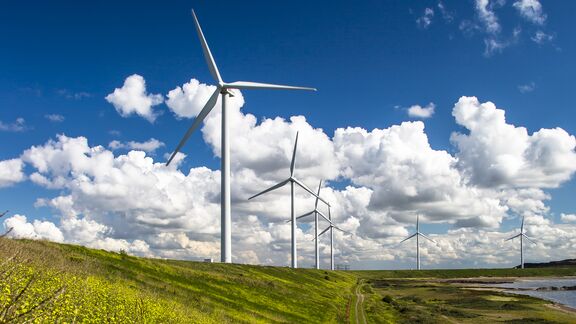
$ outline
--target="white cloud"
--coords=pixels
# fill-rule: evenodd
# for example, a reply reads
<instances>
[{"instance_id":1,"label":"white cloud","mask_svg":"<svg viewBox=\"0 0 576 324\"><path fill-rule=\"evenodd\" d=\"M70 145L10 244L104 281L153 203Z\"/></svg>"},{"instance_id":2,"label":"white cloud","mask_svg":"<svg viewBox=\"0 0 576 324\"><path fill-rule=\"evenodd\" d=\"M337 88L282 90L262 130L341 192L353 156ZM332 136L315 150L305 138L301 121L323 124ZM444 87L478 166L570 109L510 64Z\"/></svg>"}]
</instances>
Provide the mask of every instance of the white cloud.
<instances>
[{"instance_id":1,"label":"white cloud","mask_svg":"<svg viewBox=\"0 0 576 324\"><path fill-rule=\"evenodd\" d=\"M148 153L152 153L161 147L165 146L164 143L154 138L152 138L147 141L143 142L137 142L133 141L125 142L121 142L117 140L114 140L108 144L108 147L113 150L121 149L136 150L143 151Z\"/></svg>"},{"instance_id":2,"label":"white cloud","mask_svg":"<svg viewBox=\"0 0 576 324\"><path fill-rule=\"evenodd\" d=\"M503 48L504 49L510 45L509 43L495 38L487 38L484 40L485 46L484 56L489 57L497 53L503 52Z\"/></svg>"},{"instance_id":3,"label":"white cloud","mask_svg":"<svg viewBox=\"0 0 576 324\"><path fill-rule=\"evenodd\" d=\"M19 159L13 159L9 160L0 161L0 188L9 186L22 181L26 178L23 172L23 162Z\"/></svg>"},{"instance_id":4,"label":"white cloud","mask_svg":"<svg viewBox=\"0 0 576 324\"><path fill-rule=\"evenodd\" d=\"M543 11L541 3L537 0L518 0L513 3L514 8L516 8L521 16L531 22L538 25L542 25L546 22L547 16Z\"/></svg>"},{"instance_id":5,"label":"white cloud","mask_svg":"<svg viewBox=\"0 0 576 324\"><path fill-rule=\"evenodd\" d=\"M434 10L431 8L425 8L423 15L418 18L417 18L416 22L418 26L424 29L427 29L432 22L432 20L434 16Z\"/></svg>"},{"instance_id":6,"label":"white cloud","mask_svg":"<svg viewBox=\"0 0 576 324\"><path fill-rule=\"evenodd\" d=\"M126 117L132 114L136 114L153 123L157 116L152 107L156 105L161 104L164 100L163 96L159 94L148 94L146 90L146 86L144 78L139 75L135 74L126 78L124 85L120 88L116 88L113 93L107 95L105 98L109 103L113 104L116 109L121 116Z\"/></svg>"},{"instance_id":7,"label":"white cloud","mask_svg":"<svg viewBox=\"0 0 576 324\"><path fill-rule=\"evenodd\" d=\"M480 20L483 24L487 33L496 34L500 32L501 28L500 24L497 17L490 4L490 0L475 0L475 9L478 16Z\"/></svg>"},{"instance_id":8,"label":"white cloud","mask_svg":"<svg viewBox=\"0 0 576 324\"><path fill-rule=\"evenodd\" d=\"M198 80L192 78L189 82L170 91L167 95L166 105L171 109L178 118L189 118L194 117L199 113L214 91L217 87L204 84L200 84Z\"/></svg>"},{"instance_id":9,"label":"white cloud","mask_svg":"<svg viewBox=\"0 0 576 324\"><path fill-rule=\"evenodd\" d=\"M496 232L504 218L512 214L528 216L527 229L542 238L537 247L530 250L531 256L545 258L560 257L561 253L551 249L574 244L573 226L568 224L557 226L544 217L550 212L546 203L551 197L541 189L562 185L574 173L574 137L559 129L544 129L529 135L526 130L506 123L503 111L488 103L480 104L474 97L462 97L452 110L457 123L467 129L467 134L452 134L456 154L430 146L422 121L408 122L370 131L357 127L338 128L331 139L324 131L309 124L303 116L268 118L258 121L255 116L241 111L245 101L238 91L229 101L231 129L234 262L288 265L290 253L289 196L289 187L247 202L247 197L287 177L296 131L300 133L295 175L313 188L321 178L329 181L321 194L333 204L332 215L336 223L353 232L354 236L335 231L337 259L341 261L380 260L411 262L413 255L412 245L396 245L412 228L416 212L423 214L423 223L450 223L456 228L443 235L430 234L440 243L422 248L423 255L431 265L458 264L462 258L485 264L508 266L516 252L514 245L502 242L510 233ZM185 259L219 258L220 206L220 171L199 167L181 171L179 162L168 167L142 152L132 151L123 154L98 146L89 146L87 138L61 136L23 152L21 159L29 166L31 181L43 187L58 189L52 198L38 199L36 207L49 207L54 213L65 241L117 251L123 249L135 254ZM208 98L199 94L200 88L209 91L209 86L192 81L173 94L172 110L178 118L192 118ZM216 156L220 155L220 111L216 107L206 119L201 131L204 139ZM301 223L297 232L301 264L313 264L313 228ZM304 213L313 208L314 200L300 190L296 191L296 214ZM320 243L321 253L327 253L328 245L327 237L322 237ZM112 147L125 146L130 150L129 143L114 143ZM343 182L348 186L336 190Z\"/></svg>"},{"instance_id":10,"label":"white cloud","mask_svg":"<svg viewBox=\"0 0 576 324\"><path fill-rule=\"evenodd\" d=\"M461 97L454 107L453 114L457 123L468 129L469 134L453 133L451 137L452 142L458 147L458 164L474 183L482 186L495 187L522 187L553 188L570 179L576 169L576 138L560 128L550 129L542 129L530 135L524 127L517 127L506 122L504 110L499 109L491 102L480 103L476 97Z\"/></svg>"},{"instance_id":11,"label":"white cloud","mask_svg":"<svg viewBox=\"0 0 576 324\"><path fill-rule=\"evenodd\" d=\"M576 214L567 214L561 213L561 221L565 223L576 223Z\"/></svg>"},{"instance_id":12,"label":"white cloud","mask_svg":"<svg viewBox=\"0 0 576 324\"><path fill-rule=\"evenodd\" d=\"M421 118L424 119L432 117L435 111L435 104L431 102L427 106L423 107L419 105L413 105L407 109L408 115L411 117Z\"/></svg>"},{"instance_id":13,"label":"white cloud","mask_svg":"<svg viewBox=\"0 0 576 324\"><path fill-rule=\"evenodd\" d=\"M524 94L527 93L534 91L536 89L536 85L534 82L530 82L530 83L522 85L519 85L518 88L519 92Z\"/></svg>"},{"instance_id":14,"label":"white cloud","mask_svg":"<svg viewBox=\"0 0 576 324\"><path fill-rule=\"evenodd\" d=\"M65 119L65 117L59 114L46 114L44 117L50 121L53 122L63 122Z\"/></svg>"},{"instance_id":15,"label":"white cloud","mask_svg":"<svg viewBox=\"0 0 576 324\"><path fill-rule=\"evenodd\" d=\"M16 214L9 218L5 219L3 223L6 230L12 229L8 235L10 237L32 239L44 239L57 242L62 242L64 239L63 235L59 228L52 222L35 220L31 223L28 222L26 216Z\"/></svg>"},{"instance_id":16,"label":"white cloud","mask_svg":"<svg viewBox=\"0 0 576 324\"><path fill-rule=\"evenodd\" d=\"M360 128L337 129L334 138L334 142L338 158L343 167L342 174L356 185L365 186L374 190L367 208L373 211L381 211L379 217L389 217L405 222L417 212L426 213L432 220L454 222L468 220L463 226L498 226L506 210L493 194L479 189L467 187L465 180L456 168L457 160L445 151L438 151L431 148L422 122L405 122L400 125L395 125L383 130L377 129L370 132Z\"/></svg>"},{"instance_id":17,"label":"white cloud","mask_svg":"<svg viewBox=\"0 0 576 324\"><path fill-rule=\"evenodd\" d=\"M0 131L13 132L22 132L28 129L28 127L26 126L24 118L17 118L15 122L7 124L0 121Z\"/></svg>"},{"instance_id":18,"label":"white cloud","mask_svg":"<svg viewBox=\"0 0 576 324\"><path fill-rule=\"evenodd\" d=\"M540 45L545 44L543 43L551 42L554 38L554 36L550 34L548 34L542 31L537 31L531 38L531 40Z\"/></svg>"}]
</instances>

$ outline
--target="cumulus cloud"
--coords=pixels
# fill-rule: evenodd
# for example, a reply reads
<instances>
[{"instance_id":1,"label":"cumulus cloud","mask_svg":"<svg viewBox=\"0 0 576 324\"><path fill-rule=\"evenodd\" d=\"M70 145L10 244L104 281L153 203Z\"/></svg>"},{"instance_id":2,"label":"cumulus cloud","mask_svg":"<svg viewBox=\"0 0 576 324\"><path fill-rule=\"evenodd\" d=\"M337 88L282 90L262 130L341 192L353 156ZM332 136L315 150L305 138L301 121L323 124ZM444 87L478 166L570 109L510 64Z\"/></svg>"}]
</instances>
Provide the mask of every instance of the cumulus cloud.
<instances>
[{"instance_id":1,"label":"cumulus cloud","mask_svg":"<svg viewBox=\"0 0 576 324\"><path fill-rule=\"evenodd\" d=\"M58 114L46 114L44 117L50 121L53 122L63 122L65 119L66 118L62 115Z\"/></svg>"},{"instance_id":2,"label":"cumulus cloud","mask_svg":"<svg viewBox=\"0 0 576 324\"><path fill-rule=\"evenodd\" d=\"M533 23L538 25L542 25L546 22L547 16L543 11L541 3L537 0L518 0L513 3L513 7L516 8L520 15L527 20Z\"/></svg>"},{"instance_id":3,"label":"cumulus cloud","mask_svg":"<svg viewBox=\"0 0 576 324\"><path fill-rule=\"evenodd\" d=\"M143 142L137 142L133 141L123 142L116 140L114 140L108 144L108 147L113 150L121 149L136 150L143 151L148 153L152 153L161 147L165 146L164 143L154 138L152 138L147 141Z\"/></svg>"},{"instance_id":4,"label":"cumulus cloud","mask_svg":"<svg viewBox=\"0 0 576 324\"><path fill-rule=\"evenodd\" d=\"M567 214L561 213L561 221L565 223L576 223L576 214Z\"/></svg>"},{"instance_id":5,"label":"cumulus cloud","mask_svg":"<svg viewBox=\"0 0 576 324\"><path fill-rule=\"evenodd\" d=\"M501 28L500 24L496 15L489 0L475 0L475 9L478 16L480 20L483 24L487 33L496 34L500 32Z\"/></svg>"},{"instance_id":6,"label":"cumulus cloud","mask_svg":"<svg viewBox=\"0 0 576 324\"><path fill-rule=\"evenodd\" d=\"M0 131L11 132L22 132L28 129L28 127L26 126L24 118L17 118L15 122L11 123L5 123L1 121L0 122Z\"/></svg>"},{"instance_id":7,"label":"cumulus cloud","mask_svg":"<svg viewBox=\"0 0 576 324\"><path fill-rule=\"evenodd\" d=\"M416 22L418 26L424 29L427 29L430 25L434 16L434 10L431 8L425 8L423 15L418 18L417 18Z\"/></svg>"},{"instance_id":8,"label":"cumulus cloud","mask_svg":"<svg viewBox=\"0 0 576 324\"><path fill-rule=\"evenodd\" d=\"M551 42L553 39L554 41L554 36L550 34L548 34L542 31L537 31L531 38L531 40L540 45L545 44L543 43Z\"/></svg>"},{"instance_id":9,"label":"cumulus cloud","mask_svg":"<svg viewBox=\"0 0 576 324\"><path fill-rule=\"evenodd\" d=\"M518 88L519 92L524 94L527 93L534 91L536 88L536 84L533 82L531 82L527 84L519 85Z\"/></svg>"},{"instance_id":10,"label":"cumulus cloud","mask_svg":"<svg viewBox=\"0 0 576 324\"><path fill-rule=\"evenodd\" d=\"M468 175L473 183L485 187L522 187L553 188L570 179L576 169L576 138L560 128L548 129L542 129L530 135L525 127L519 127L506 123L504 110L498 108L491 102L480 103L476 97L461 97L454 107L453 114L458 124L466 128L470 134L453 133L450 140L460 149L457 154L459 167Z\"/></svg>"},{"instance_id":11,"label":"cumulus cloud","mask_svg":"<svg viewBox=\"0 0 576 324\"><path fill-rule=\"evenodd\" d=\"M214 91L215 91L216 87L211 85L201 84L197 79L191 79L189 82L170 91L167 95L166 105L169 107L178 118L189 118L194 117L198 114Z\"/></svg>"},{"instance_id":12,"label":"cumulus cloud","mask_svg":"<svg viewBox=\"0 0 576 324\"><path fill-rule=\"evenodd\" d=\"M413 105L407 109L407 112L410 117L420 118L424 119L432 117L435 111L435 104L431 102L427 106L423 107L419 105Z\"/></svg>"},{"instance_id":13,"label":"cumulus cloud","mask_svg":"<svg viewBox=\"0 0 576 324\"><path fill-rule=\"evenodd\" d=\"M57 242L62 242L64 239L63 235L59 228L53 222L34 220L32 223L28 222L26 216L17 214L9 218L5 219L3 223L6 230L12 229L8 235L10 237L32 239L44 239Z\"/></svg>"},{"instance_id":14,"label":"cumulus cloud","mask_svg":"<svg viewBox=\"0 0 576 324\"><path fill-rule=\"evenodd\" d=\"M11 159L9 160L0 161L0 188L7 187L24 180L25 176L23 172L23 164L21 159Z\"/></svg>"},{"instance_id":15,"label":"cumulus cloud","mask_svg":"<svg viewBox=\"0 0 576 324\"><path fill-rule=\"evenodd\" d=\"M440 244L423 246L422 255L431 265L454 264L463 258L485 264L507 266L517 251L512 244L502 242L510 233L497 232L503 219L512 215L527 216L527 230L543 238L532 251L535 258L549 253L548 258L561 255L553 247L567 247L574 243L573 224L563 224L559 227L545 218L551 212L546 203L551 197L542 189L560 186L574 173L574 138L561 129L546 129L530 134L523 128L508 124L501 109L490 103L480 103L475 97L462 97L454 106L453 115L464 132L451 135L456 152L435 149L430 145L423 122L415 121L373 130L351 127L338 128L332 137L311 125L303 116L258 119L242 110L245 103L241 93L237 92L229 101L231 129L234 262L287 265L290 257L290 225L284 222L289 218L290 203L288 187L247 202L247 197L288 177L290 161L296 132L300 133L295 175L312 188L322 179L328 182L321 195L333 203L332 214L334 221L354 235L335 232L337 258L341 261L382 260L389 262L412 262L413 246L396 244L411 231L416 213L422 215L423 223L445 223L454 226L448 233L432 236ZM20 158L29 166L31 182L43 187L57 189L57 195L37 200L36 207L45 207L53 212L64 241L113 250L125 250L134 254L184 259L219 258L220 212L220 172L203 167L181 170L183 164L177 163L168 167L127 143L116 142L109 148L121 146L131 151L121 154L101 146L89 145L87 138L61 136L25 150ZM211 88L192 80L168 95L172 111L178 119L193 118L203 105ZM220 156L220 111L217 106L207 117L200 131L215 156ZM297 231L300 264L313 264L313 227L301 223ZM313 208L314 200L301 190L296 191L296 213L301 214ZM329 243L326 235L320 239L321 254L328 253ZM554 236L563 238L565 242L557 242ZM182 122L184 131L189 123Z\"/></svg>"},{"instance_id":16,"label":"cumulus cloud","mask_svg":"<svg viewBox=\"0 0 576 324\"><path fill-rule=\"evenodd\" d=\"M146 86L144 78L139 75L135 74L126 78L125 82L121 88L116 88L113 93L107 95L105 98L109 103L113 104L118 113L123 117L127 117L133 114L138 115L153 123L158 114L153 111L152 107L156 105L161 104L164 100L163 96L159 94L148 94L146 90Z\"/></svg>"}]
</instances>

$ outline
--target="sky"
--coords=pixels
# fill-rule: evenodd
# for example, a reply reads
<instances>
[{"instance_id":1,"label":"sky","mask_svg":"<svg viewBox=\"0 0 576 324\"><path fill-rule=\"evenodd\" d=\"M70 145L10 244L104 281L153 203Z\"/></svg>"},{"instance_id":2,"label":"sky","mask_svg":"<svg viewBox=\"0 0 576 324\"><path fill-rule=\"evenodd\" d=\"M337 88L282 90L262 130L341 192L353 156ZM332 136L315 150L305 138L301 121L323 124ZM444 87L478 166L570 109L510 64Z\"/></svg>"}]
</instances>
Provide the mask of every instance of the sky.
<instances>
[{"instance_id":1,"label":"sky","mask_svg":"<svg viewBox=\"0 0 576 324\"><path fill-rule=\"evenodd\" d=\"M572 15L576 8L573 1L511 0L391 1L333 1L329 7L318 2L292 1L288 3L221 1L123 2L101 1L91 4L70 1L7 3L0 12L0 72L0 210L10 210L0 223L14 237L55 240L144 256L195 260L220 257L220 106L219 102L170 167L163 164L215 88L205 61L189 10L195 9L224 81L242 80L315 87L318 92L257 90L237 92L231 100L233 262L286 266L290 263L289 191L285 188L248 202L247 198L287 177L294 138L300 132L295 175L312 188L325 179L321 195L332 203L334 221L351 234L335 232L336 264L350 264L353 269L407 269L415 267L415 242L397 243L414 231L416 215L421 215L421 230L439 243L421 242L422 268L511 267L519 263L519 242L503 240L518 233L522 217L535 244L525 246L527 263L572 258L576 250L576 206L574 199L576 160L576 111L573 100L576 70ZM313 226L302 221L297 232L300 266L314 265ZM296 213L311 211L315 201L304 192L296 192ZM326 236L320 239L322 267L329 266L329 244Z\"/></svg>"}]
</instances>

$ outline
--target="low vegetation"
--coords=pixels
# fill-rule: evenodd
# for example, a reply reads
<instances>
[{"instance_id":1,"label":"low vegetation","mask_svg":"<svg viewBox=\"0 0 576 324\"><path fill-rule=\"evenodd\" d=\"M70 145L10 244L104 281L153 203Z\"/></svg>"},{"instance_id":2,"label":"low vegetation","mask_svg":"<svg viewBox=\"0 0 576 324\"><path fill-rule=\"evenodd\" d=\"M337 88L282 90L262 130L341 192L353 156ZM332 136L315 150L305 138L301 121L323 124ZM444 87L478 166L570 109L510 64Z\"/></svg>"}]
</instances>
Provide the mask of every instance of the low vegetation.
<instances>
[{"instance_id":1,"label":"low vegetation","mask_svg":"<svg viewBox=\"0 0 576 324\"><path fill-rule=\"evenodd\" d=\"M142 258L78 246L36 241L0 238L0 323L6 322L169 323L345 323L353 322L384 323L474 323L497 322L520 323L532 322L547 323L569 323L575 315L552 307L548 302L525 296L508 295L502 292L472 289L458 285L459 280L446 280L451 278L541 276L576 275L576 268L457 270L389 271L333 271L166 260Z\"/></svg>"},{"instance_id":2,"label":"low vegetation","mask_svg":"<svg viewBox=\"0 0 576 324\"><path fill-rule=\"evenodd\" d=\"M477 289L459 284L460 280L444 280L450 278L481 278L487 281L509 277L544 276L556 276L576 275L576 268L556 269L532 269L528 271L516 269L443 270L403 271L358 271L354 273L372 285L372 292L367 293L365 308L368 323L490 323L494 322L515 323L576 323L575 313L552 307L552 303L527 296L515 295L488 289Z\"/></svg>"},{"instance_id":3,"label":"low vegetation","mask_svg":"<svg viewBox=\"0 0 576 324\"><path fill-rule=\"evenodd\" d=\"M346 322L346 306L356 279L353 275L341 272L330 272L314 270L241 265L212 264L195 262L138 258L123 254L40 241L14 240L2 238L0 245L0 322L23 321L54 322L57 317L60 322L89 322L146 323L169 322L175 323L278 322Z\"/></svg>"}]
</instances>

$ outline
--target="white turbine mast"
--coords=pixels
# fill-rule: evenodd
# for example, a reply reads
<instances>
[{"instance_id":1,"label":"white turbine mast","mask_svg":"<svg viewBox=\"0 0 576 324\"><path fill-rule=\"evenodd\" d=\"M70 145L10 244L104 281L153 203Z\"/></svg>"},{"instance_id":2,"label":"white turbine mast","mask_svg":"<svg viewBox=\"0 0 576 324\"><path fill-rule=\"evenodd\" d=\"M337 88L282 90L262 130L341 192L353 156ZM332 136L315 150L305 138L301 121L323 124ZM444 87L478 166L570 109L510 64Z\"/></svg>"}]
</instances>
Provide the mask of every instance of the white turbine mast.
<instances>
[{"instance_id":1,"label":"white turbine mast","mask_svg":"<svg viewBox=\"0 0 576 324\"><path fill-rule=\"evenodd\" d=\"M300 216L296 217L296 220L310 216L314 214L315 232L315 237L318 237L319 215L331 224L331 220L324 215L318 208L319 198L322 185L322 180L320 180L316 197L315 201L315 205L313 210ZM319 261L319 244L318 240L315 240L315 268L318 269L320 268ZM292 220L288 220L287 222L292 222Z\"/></svg>"},{"instance_id":2,"label":"white turbine mast","mask_svg":"<svg viewBox=\"0 0 576 324\"><path fill-rule=\"evenodd\" d=\"M352 234L349 232L344 230L337 226L332 222L331 215L331 206L327 206L329 207L328 212L328 220L330 224L327 228L322 231L321 233L317 234L314 240L316 240L316 244L318 244L319 237L321 236L329 230L330 230L330 269L334 271L334 248L333 244L334 240L334 234L333 230L336 229L342 232L348 234Z\"/></svg>"},{"instance_id":3,"label":"white turbine mast","mask_svg":"<svg viewBox=\"0 0 576 324\"><path fill-rule=\"evenodd\" d=\"M414 237L416 237L416 250L417 270L421 270L420 262L419 241L419 237L421 236L432 242L436 244L438 244L437 242L430 238L426 235L420 232L419 227L419 216L417 213L416 226L416 232L413 234L409 236L400 242L399 243L399 244L404 242Z\"/></svg>"},{"instance_id":4,"label":"white turbine mast","mask_svg":"<svg viewBox=\"0 0 576 324\"><path fill-rule=\"evenodd\" d=\"M520 265L521 269L524 269L524 265L523 246L523 240L524 238L530 242L534 244L536 244L533 240L528 237L524 232L524 217L522 217L521 227L520 229L520 233L516 235L505 240L506 241L508 241L518 237L520 238Z\"/></svg>"},{"instance_id":5,"label":"white turbine mast","mask_svg":"<svg viewBox=\"0 0 576 324\"><path fill-rule=\"evenodd\" d=\"M289 183L291 188L291 244L292 242L291 251L291 265L293 268L297 268L297 252L296 231L297 225L294 210L294 184L296 184L329 206L330 204L311 190L311 189L304 184L294 176L295 163L296 157L296 153L298 141L298 133L297 131L294 147L290 168L290 177L271 187L249 198L249 200L271 191L278 189Z\"/></svg>"},{"instance_id":6,"label":"white turbine mast","mask_svg":"<svg viewBox=\"0 0 576 324\"><path fill-rule=\"evenodd\" d=\"M215 106L219 95L221 95L222 112L221 139L221 262L232 263L231 246L231 208L230 185L230 157L229 134L229 114L226 104L226 99L228 95L233 97L232 89L274 89L297 90L309 90L314 91L317 89L311 88L280 85L243 81L239 81L228 83L223 80L204 36L201 27L193 9L192 14L196 28L210 73L217 83L217 87L203 108L197 116L179 143L166 164L168 166L175 156L181 149L191 135L202 123L205 118Z\"/></svg>"}]
</instances>

